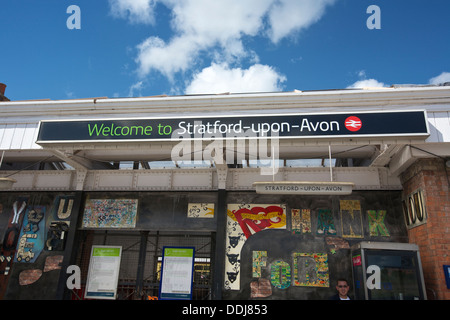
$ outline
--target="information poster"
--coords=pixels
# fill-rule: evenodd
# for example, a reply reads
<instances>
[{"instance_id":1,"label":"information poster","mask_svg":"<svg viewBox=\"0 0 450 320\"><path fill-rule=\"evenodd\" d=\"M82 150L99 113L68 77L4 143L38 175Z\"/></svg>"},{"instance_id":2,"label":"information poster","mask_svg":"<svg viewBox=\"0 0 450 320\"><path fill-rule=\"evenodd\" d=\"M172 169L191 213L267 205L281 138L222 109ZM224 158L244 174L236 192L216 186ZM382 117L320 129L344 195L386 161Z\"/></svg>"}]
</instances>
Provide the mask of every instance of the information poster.
<instances>
[{"instance_id":1,"label":"information poster","mask_svg":"<svg viewBox=\"0 0 450 320\"><path fill-rule=\"evenodd\" d=\"M161 300L188 300L192 299L193 270L194 270L194 254L195 248L191 247L164 247L163 250L159 298Z\"/></svg>"},{"instance_id":2,"label":"information poster","mask_svg":"<svg viewBox=\"0 0 450 320\"><path fill-rule=\"evenodd\" d=\"M92 246L88 275L85 293L85 298L96 299L116 299L118 280L120 267L122 248L121 246Z\"/></svg>"}]
</instances>

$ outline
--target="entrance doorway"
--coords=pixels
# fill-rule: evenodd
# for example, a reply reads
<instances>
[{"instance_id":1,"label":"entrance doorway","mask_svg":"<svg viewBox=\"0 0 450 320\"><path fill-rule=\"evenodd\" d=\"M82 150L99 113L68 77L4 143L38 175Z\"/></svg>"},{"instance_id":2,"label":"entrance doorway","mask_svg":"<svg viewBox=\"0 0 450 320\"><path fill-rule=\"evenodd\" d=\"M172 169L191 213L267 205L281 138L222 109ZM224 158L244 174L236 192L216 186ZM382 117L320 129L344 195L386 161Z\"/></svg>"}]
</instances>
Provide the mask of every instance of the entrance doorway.
<instances>
[{"instance_id":1,"label":"entrance doorway","mask_svg":"<svg viewBox=\"0 0 450 320\"><path fill-rule=\"evenodd\" d=\"M154 300L158 298L163 246L195 247L194 278L192 300L206 300L211 298L211 289L214 254L215 233L211 232L196 233L164 231L137 231L90 231L81 231L81 243L79 247L76 264L81 268L81 289L73 289L70 297L75 300L84 299L84 291L86 284L92 245L115 245L122 246L122 252L117 293L117 300Z\"/></svg>"}]
</instances>

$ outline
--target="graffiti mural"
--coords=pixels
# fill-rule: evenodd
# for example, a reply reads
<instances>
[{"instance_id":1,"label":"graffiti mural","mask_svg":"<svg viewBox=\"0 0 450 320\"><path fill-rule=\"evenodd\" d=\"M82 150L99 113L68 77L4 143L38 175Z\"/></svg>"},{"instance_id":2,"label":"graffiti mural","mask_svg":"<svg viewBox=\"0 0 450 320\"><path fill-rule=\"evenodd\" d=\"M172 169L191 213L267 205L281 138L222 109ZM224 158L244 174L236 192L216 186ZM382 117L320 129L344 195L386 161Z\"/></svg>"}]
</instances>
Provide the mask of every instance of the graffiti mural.
<instances>
[{"instance_id":1,"label":"graffiti mural","mask_svg":"<svg viewBox=\"0 0 450 320\"><path fill-rule=\"evenodd\" d=\"M369 221L369 226L370 236L383 236L385 237L390 236L389 230L387 228L384 222L387 212L386 210L367 210L368 217Z\"/></svg>"},{"instance_id":2,"label":"graffiti mural","mask_svg":"<svg viewBox=\"0 0 450 320\"><path fill-rule=\"evenodd\" d=\"M240 258L241 250L246 240L252 235L258 232L269 229L286 229L286 212L285 205L273 204L229 204L227 210L227 233L226 244L225 285L225 289L240 290Z\"/></svg>"},{"instance_id":3,"label":"graffiti mural","mask_svg":"<svg viewBox=\"0 0 450 320\"><path fill-rule=\"evenodd\" d=\"M317 234L319 235L323 235L327 234L332 235L336 234L336 229L334 225L334 219L332 213L330 209L319 209L318 211L317 226Z\"/></svg>"},{"instance_id":4,"label":"graffiti mural","mask_svg":"<svg viewBox=\"0 0 450 320\"><path fill-rule=\"evenodd\" d=\"M311 210L309 209L292 209L291 211L292 231L294 234L307 233L311 233Z\"/></svg>"},{"instance_id":5,"label":"graffiti mural","mask_svg":"<svg viewBox=\"0 0 450 320\"><path fill-rule=\"evenodd\" d=\"M329 287L328 259L328 255L325 253L293 253L294 265L294 286L320 287Z\"/></svg>"},{"instance_id":6,"label":"graffiti mural","mask_svg":"<svg viewBox=\"0 0 450 320\"><path fill-rule=\"evenodd\" d=\"M190 203L188 204L187 217L190 218L214 218L214 203Z\"/></svg>"},{"instance_id":7,"label":"graffiti mural","mask_svg":"<svg viewBox=\"0 0 450 320\"><path fill-rule=\"evenodd\" d=\"M271 264L271 271L270 276L271 284L276 288L280 289L284 289L288 288L291 284L291 269L290 265L286 262L282 260L277 260Z\"/></svg>"},{"instance_id":8,"label":"graffiti mural","mask_svg":"<svg viewBox=\"0 0 450 320\"><path fill-rule=\"evenodd\" d=\"M267 251L253 251L252 260L252 276L255 278L260 278L261 276L261 268L266 266L267 260Z\"/></svg>"},{"instance_id":9,"label":"graffiti mural","mask_svg":"<svg viewBox=\"0 0 450 320\"><path fill-rule=\"evenodd\" d=\"M50 215L49 219L50 223L47 230L47 238L45 244L45 249L49 251L63 251L65 248L65 244L70 224L69 220L71 215L74 200L74 196L57 196L54 201L53 208Z\"/></svg>"},{"instance_id":10,"label":"graffiti mural","mask_svg":"<svg viewBox=\"0 0 450 320\"><path fill-rule=\"evenodd\" d=\"M251 298L264 297L269 297L272 293L272 287L281 290L287 289L291 286L298 287L319 287L328 288L330 283L329 279L328 256L326 253L312 253L296 252L292 253L291 258L288 262L281 259L275 260L269 264L267 263L268 259L268 251L252 251L252 275L254 279L250 282ZM269 270L270 274L267 280L267 270L264 276L263 269Z\"/></svg>"},{"instance_id":11,"label":"graffiti mural","mask_svg":"<svg viewBox=\"0 0 450 320\"><path fill-rule=\"evenodd\" d=\"M363 232L362 217L360 201L358 200L340 200L340 210L342 230L342 236L349 238L363 238Z\"/></svg>"},{"instance_id":12,"label":"graffiti mural","mask_svg":"<svg viewBox=\"0 0 450 320\"><path fill-rule=\"evenodd\" d=\"M136 224L136 219L138 203L138 199L90 199L86 201L83 219L83 227L89 228L134 228Z\"/></svg>"},{"instance_id":13,"label":"graffiti mural","mask_svg":"<svg viewBox=\"0 0 450 320\"><path fill-rule=\"evenodd\" d=\"M17 262L34 262L42 251L44 247L45 221L44 220L46 208L45 206L33 206L28 208L24 217L22 229L19 238L16 255L14 261Z\"/></svg>"}]
</instances>

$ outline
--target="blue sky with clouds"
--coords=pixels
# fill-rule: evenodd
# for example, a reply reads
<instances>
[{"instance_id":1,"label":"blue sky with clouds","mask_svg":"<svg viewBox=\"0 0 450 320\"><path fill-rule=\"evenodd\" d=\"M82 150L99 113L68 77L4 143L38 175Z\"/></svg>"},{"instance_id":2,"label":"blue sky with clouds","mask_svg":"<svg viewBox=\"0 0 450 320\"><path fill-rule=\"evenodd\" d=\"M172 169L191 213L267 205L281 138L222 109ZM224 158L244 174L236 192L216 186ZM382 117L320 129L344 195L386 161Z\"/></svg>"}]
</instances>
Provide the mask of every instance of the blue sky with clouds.
<instances>
[{"instance_id":1,"label":"blue sky with clouds","mask_svg":"<svg viewBox=\"0 0 450 320\"><path fill-rule=\"evenodd\" d=\"M426 84L450 81L450 1L444 0L141 0L1 0L0 13L0 82L7 84L6 96L12 100L41 99L72 99L92 97L127 97L235 92L253 92L336 89L360 86L389 86L393 84ZM366 10L374 4L380 9L380 20L370 20L375 12ZM380 22L380 29L368 29L367 19L373 22ZM81 10L78 17L74 11L67 12L70 5L75 5ZM69 24L79 22L80 29L70 29L66 26L69 19Z\"/></svg>"}]
</instances>

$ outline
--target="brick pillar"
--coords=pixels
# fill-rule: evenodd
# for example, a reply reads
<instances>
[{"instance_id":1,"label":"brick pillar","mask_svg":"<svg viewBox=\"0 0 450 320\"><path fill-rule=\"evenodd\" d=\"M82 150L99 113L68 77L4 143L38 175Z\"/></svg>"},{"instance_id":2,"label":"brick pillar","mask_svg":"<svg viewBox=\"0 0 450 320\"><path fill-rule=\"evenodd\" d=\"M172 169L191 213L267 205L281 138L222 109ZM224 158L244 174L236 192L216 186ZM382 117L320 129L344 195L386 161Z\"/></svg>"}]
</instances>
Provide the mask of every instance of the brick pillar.
<instances>
[{"instance_id":1,"label":"brick pillar","mask_svg":"<svg viewBox=\"0 0 450 320\"><path fill-rule=\"evenodd\" d=\"M447 288L444 276L443 265L450 265L450 210L449 183L450 169L445 167L445 162L441 159L436 158L432 159L422 159L417 161L401 174L400 178L402 182L404 200L419 190L422 190L426 212L427 213L426 222L422 224L418 223L408 226L409 243L416 243L419 247L428 299L446 300L450 300L450 289Z\"/></svg>"}]
</instances>

